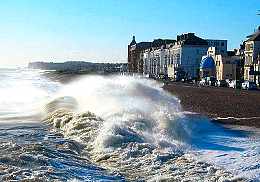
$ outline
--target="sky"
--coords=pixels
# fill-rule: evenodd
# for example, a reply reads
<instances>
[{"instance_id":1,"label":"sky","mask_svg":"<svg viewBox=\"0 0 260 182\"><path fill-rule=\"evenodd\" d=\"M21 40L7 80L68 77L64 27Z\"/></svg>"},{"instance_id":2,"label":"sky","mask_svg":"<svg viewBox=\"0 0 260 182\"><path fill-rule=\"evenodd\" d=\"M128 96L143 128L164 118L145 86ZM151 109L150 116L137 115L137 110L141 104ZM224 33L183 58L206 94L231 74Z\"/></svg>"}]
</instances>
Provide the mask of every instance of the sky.
<instances>
[{"instance_id":1,"label":"sky","mask_svg":"<svg viewBox=\"0 0 260 182\"><path fill-rule=\"evenodd\" d=\"M193 32L200 37L211 39L228 39L228 49L237 48L242 41L260 25L260 16L257 16L257 10L260 10L260 0L219 0L215 1L203 0L95 0L8 0L0 2L0 66L19 65L25 65L29 62L34 61L52 61L56 62L72 60L99 62L127 62L127 46L130 42L134 34L137 41L151 41L157 38L162 38L175 39L178 34L189 32Z\"/></svg>"}]
</instances>

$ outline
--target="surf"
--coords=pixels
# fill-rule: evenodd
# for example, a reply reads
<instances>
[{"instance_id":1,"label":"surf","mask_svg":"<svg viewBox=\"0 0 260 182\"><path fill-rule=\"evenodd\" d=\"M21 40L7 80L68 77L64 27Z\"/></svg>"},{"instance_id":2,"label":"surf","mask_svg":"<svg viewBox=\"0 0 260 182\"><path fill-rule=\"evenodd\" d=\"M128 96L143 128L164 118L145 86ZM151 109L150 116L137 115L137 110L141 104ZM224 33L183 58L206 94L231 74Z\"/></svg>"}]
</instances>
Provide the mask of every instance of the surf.
<instances>
[{"instance_id":1,"label":"surf","mask_svg":"<svg viewBox=\"0 0 260 182\"><path fill-rule=\"evenodd\" d=\"M45 112L50 104L52 112L47 112L44 121L63 133L65 137L71 138L81 143L85 146L83 152L92 162L112 171L115 171L125 176L130 180L154 180L158 179L179 180L185 178L190 180L224 176L232 178L231 174L219 168L212 167L218 172L218 175L206 172L199 178L200 175L196 174L191 166L198 165L202 165L202 169L207 171L210 165L205 162L201 162L200 164L187 154L191 151L193 143L198 135L206 128L215 128L208 120L201 117L189 118L182 109L179 99L173 96L162 89L162 84L158 82L139 77L121 76L86 76L86 77L64 86L49 103L44 106ZM67 107L72 102L77 104L75 108ZM192 173L185 177L185 173Z\"/></svg>"}]
</instances>

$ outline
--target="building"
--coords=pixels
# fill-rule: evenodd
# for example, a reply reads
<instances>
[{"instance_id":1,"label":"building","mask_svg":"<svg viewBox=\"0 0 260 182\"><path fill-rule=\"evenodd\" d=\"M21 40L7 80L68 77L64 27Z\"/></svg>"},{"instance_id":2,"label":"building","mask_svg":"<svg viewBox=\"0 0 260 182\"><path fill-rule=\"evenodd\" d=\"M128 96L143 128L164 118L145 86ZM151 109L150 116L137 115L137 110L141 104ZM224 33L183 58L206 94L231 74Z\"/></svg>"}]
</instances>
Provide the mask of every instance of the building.
<instances>
[{"instance_id":1,"label":"building","mask_svg":"<svg viewBox=\"0 0 260 182\"><path fill-rule=\"evenodd\" d=\"M167 76L167 70L168 60L167 62L168 56L168 52L167 45L171 44L175 42L175 40L167 39L156 39L152 42L151 43L151 47L142 52L143 62L143 73L146 75L148 75L155 78L162 76Z\"/></svg>"},{"instance_id":2,"label":"building","mask_svg":"<svg viewBox=\"0 0 260 182\"><path fill-rule=\"evenodd\" d=\"M168 60L167 62L168 53L168 49L165 48L165 46L161 46L161 48L152 48L148 50L145 51L144 56L144 73L145 75L149 75L151 77L158 77L161 75L167 75L167 66Z\"/></svg>"},{"instance_id":3,"label":"building","mask_svg":"<svg viewBox=\"0 0 260 182\"><path fill-rule=\"evenodd\" d=\"M128 71L132 73L143 73L143 55L142 53L147 49L151 47L151 42L144 42L136 43L135 37L134 35L132 41L128 46Z\"/></svg>"},{"instance_id":4,"label":"building","mask_svg":"<svg viewBox=\"0 0 260 182\"><path fill-rule=\"evenodd\" d=\"M244 80L254 81L255 83L259 84L260 80L260 74L259 76L260 70L260 26L259 26L257 31L253 34L247 37L248 38L245 42L245 49L244 54L245 58L244 69Z\"/></svg>"},{"instance_id":5,"label":"building","mask_svg":"<svg viewBox=\"0 0 260 182\"><path fill-rule=\"evenodd\" d=\"M219 40L207 39L206 41L208 42L208 46L210 47L214 47L215 49L216 54L226 55L227 53L227 40Z\"/></svg>"},{"instance_id":6,"label":"building","mask_svg":"<svg viewBox=\"0 0 260 182\"><path fill-rule=\"evenodd\" d=\"M201 57L206 54L209 47L209 44L216 45L215 52L225 55L227 54L227 40L206 40L196 36L194 33L185 33L187 34L178 35L177 40L163 39L156 39L152 42L144 42L136 43L134 36L132 41L128 47L128 66L129 72L138 73L142 73L156 78L161 77L168 77L173 80L190 79L199 78Z\"/></svg>"},{"instance_id":7,"label":"building","mask_svg":"<svg viewBox=\"0 0 260 182\"><path fill-rule=\"evenodd\" d=\"M216 79L219 80L224 80L228 79L231 80L237 80L240 78L237 78L237 66L240 60L240 58L236 56L230 56L224 55L218 54L220 55L216 55L215 61L216 67Z\"/></svg>"},{"instance_id":8,"label":"building","mask_svg":"<svg viewBox=\"0 0 260 182\"><path fill-rule=\"evenodd\" d=\"M198 78L199 76L199 72L201 57L207 53L208 46L208 42L205 40L194 35L196 34L192 33L188 33L186 34L178 35L177 37L177 41L169 47L168 63L167 70L169 79L170 78L174 80L178 80L184 78Z\"/></svg>"},{"instance_id":9,"label":"building","mask_svg":"<svg viewBox=\"0 0 260 182\"><path fill-rule=\"evenodd\" d=\"M159 58L164 54L159 51L164 45L164 48L166 44L169 44L175 42L175 40L165 39L155 39L154 41L150 42L142 42L136 43L135 37L134 35L132 41L128 46L128 68L129 72L142 74L148 72L150 69L150 65L151 65L155 64L157 68L153 68L156 73L161 71L155 71L155 69L163 70L164 69L161 67L163 60ZM147 62L147 58L150 57L154 57L149 55L153 55L156 56L156 60L153 58L152 63ZM145 59L146 57L146 63L144 63ZM148 64L149 64L149 70L148 68ZM159 61L160 63L157 62Z\"/></svg>"},{"instance_id":10,"label":"building","mask_svg":"<svg viewBox=\"0 0 260 182\"><path fill-rule=\"evenodd\" d=\"M239 66L241 61L240 56L236 55L234 51L229 51L228 50L226 54L217 54L218 50L217 52L215 47L209 47L206 56L203 56L201 63L200 69L201 77L210 77L208 76L214 77L218 80L227 80L225 79L235 80L240 79L237 72L239 72Z\"/></svg>"}]
</instances>

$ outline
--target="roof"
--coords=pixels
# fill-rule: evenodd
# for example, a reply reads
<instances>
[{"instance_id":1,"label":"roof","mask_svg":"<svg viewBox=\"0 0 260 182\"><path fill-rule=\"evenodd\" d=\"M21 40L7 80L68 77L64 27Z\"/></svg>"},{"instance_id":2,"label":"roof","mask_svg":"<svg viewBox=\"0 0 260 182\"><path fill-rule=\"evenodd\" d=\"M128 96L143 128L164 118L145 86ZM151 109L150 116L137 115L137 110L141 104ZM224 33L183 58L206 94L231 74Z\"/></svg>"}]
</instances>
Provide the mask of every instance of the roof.
<instances>
[{"instance_id":1,"label":"roof","mask_svg":"<svg viewBox=\"0 0 260 182\"><path fill-rule=\"evenodd\" d=\"M189 33L185 34L179 35L177 37L177 41L179 41L183 43L185 45L203 45L208 46L208 42L205 40L201 38L196 36L195 33Z\"/></svg>"},{"instance_id":2,"label":"roof","mask_svg":"<svg viewBox=\"0 0 260 182\"><path fill-rule=\"evenodd\" d=\"M176 42L176 40L168 39L155 39L152 43L152 47L160 47L164 45L169 44Z\"/></svg>"},{"instance_id":3,"label":"roof","mask_svg":"<svg viewBox=\"0 0 260 182\"><path fill-rule=\"evenodd\" d=\"M203 58L202 59L200 66L201 69L211 69L215 68L215 64L214 60L211 56L207 56Z\"/></svg>"},{"instance_id":4,"label":"roof","mask_svg":"<svg viewBox=\"0 0 260 182\"><path fill-rule=\"evenodd\" d=\"M129 45L136 45L136 48L140 50L146 50L144 49L154 48L152 47L156 48L160 47L164 45L164 46L168 44L176 42L175 40L167 39L156 39L152 42L141 42L133 44L132 43Z\"/></svg>"},{"instance_id":5,"label":"roof","mask_svg":"<svg viewBox=\"0 0 260 182\"><path fill-rule=\"evenodd\" d=\"M250 38L246 41L260 41L260 31L259 31L257 32L256 32L253 34L247 37Z\"/></svg>"},{"instance_id":6,"label":"roof","mask_svg":"<svg viewBox=\"0 0 260 182\"><path fill-rule=\"evenodd\" d=\"M140 42L136 44L136 47L139 49L146 49L151 48L151 42Z\"/></svg>"}]
</instances>

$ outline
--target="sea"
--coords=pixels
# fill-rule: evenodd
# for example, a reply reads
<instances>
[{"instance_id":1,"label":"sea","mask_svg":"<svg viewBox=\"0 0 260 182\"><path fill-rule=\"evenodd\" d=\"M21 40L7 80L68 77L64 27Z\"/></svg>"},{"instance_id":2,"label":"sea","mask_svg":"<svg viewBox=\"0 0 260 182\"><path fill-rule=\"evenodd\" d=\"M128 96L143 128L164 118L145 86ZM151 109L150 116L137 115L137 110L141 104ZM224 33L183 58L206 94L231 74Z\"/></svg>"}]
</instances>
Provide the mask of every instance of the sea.
<instances>
[{"instance_id":1,"label":"sea","mask_svg":"<svg viewBox=\"0 0 260 182\"><path fill-rule=\"evenodd\" d=\"M260 181L260 130L255 128L232 126L226 127L210 121L210 119L197 113L188 112L183 109L178 98L162 89L162 83L138 76L113 75L115 76L87 75L66 83L52 78L52 73L42 70L33 70L25 68L1 68L0 73L0 181L117 181Z\"/></svg>"}]
</instances>

